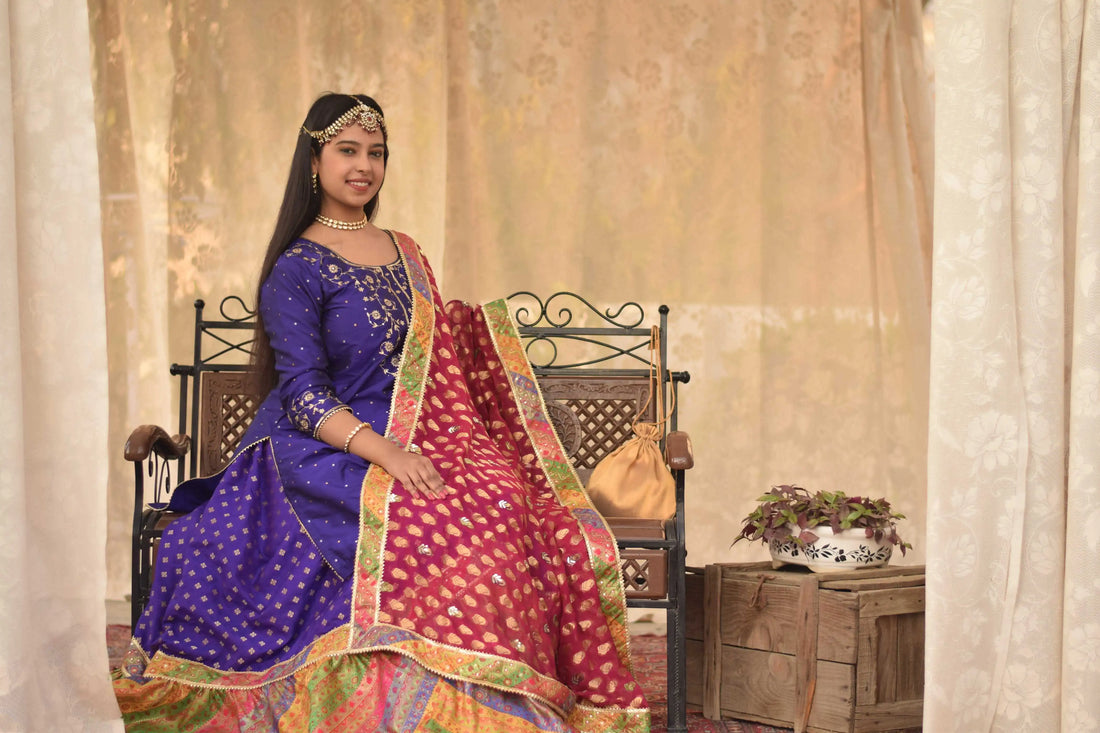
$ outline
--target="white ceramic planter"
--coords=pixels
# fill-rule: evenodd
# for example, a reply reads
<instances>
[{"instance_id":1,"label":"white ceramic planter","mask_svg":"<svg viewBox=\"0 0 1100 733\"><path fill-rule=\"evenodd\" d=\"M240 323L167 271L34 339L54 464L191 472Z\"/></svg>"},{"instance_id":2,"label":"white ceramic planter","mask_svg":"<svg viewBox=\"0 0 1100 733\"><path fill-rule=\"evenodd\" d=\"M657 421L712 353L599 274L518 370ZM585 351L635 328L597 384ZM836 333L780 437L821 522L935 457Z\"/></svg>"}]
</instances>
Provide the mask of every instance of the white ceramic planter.
<instances>
[{"instance_id":1,"label":"white ceramic planter","mask_svg":"<svg viewBox=\"0 0 1100 733\"><path fill-rule=\"evenodd\" d=\"M769 547L774 564L794 564L803 565L816 572L838 572L886 565L891 558L893 547L889 542L877 542L872 538L868 538L864 529L860 528L844 530L835 535L829 525L811 528L819 539L802 547L791 541L772 540Z\"/></svg>"}]
</instances>

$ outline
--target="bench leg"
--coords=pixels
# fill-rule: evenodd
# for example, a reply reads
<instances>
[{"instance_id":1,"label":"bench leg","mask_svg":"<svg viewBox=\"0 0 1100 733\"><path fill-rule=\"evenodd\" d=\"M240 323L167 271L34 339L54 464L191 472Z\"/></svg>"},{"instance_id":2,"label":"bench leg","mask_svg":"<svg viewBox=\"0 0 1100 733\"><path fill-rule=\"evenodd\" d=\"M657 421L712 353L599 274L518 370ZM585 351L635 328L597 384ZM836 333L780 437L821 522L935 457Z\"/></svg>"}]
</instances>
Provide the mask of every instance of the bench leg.
<instances>
[{"instance_id":1,"label":"bench leg","mask_svg":"<svg viewBox=\"0 0 1100 733\"><path fill-rule=\"evenodd\" d=\"M670 568L669 599L671 606L668 612L667 637L668 733L687 733L686 712L686 686L685 593L685 562L684 551L682 547L670 551L669 556Z\"/></svg>"}]
</instances>

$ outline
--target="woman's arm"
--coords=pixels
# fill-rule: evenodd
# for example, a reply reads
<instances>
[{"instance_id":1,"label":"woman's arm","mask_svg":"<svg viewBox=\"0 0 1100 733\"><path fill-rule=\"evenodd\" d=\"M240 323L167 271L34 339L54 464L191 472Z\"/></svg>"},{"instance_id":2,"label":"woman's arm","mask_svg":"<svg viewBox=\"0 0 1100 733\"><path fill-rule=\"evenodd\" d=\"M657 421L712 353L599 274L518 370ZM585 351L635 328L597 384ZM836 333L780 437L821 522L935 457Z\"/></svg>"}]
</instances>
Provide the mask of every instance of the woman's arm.
<instances>
[{"instance_id":1,"label":"woman's arm","mask_svg":"<svg viewBox=\"0 0 1100 733\"><path fill-rule=\"evenodd\" d=\"M291 425L316 438L319 428L335 414L350 409L337 395L328 372L328 359L322 336L322 315L324 307L324 292L317 268L319 263L307 254L295 256L284 254L276 263L261 289L259 306L272 351L279 379L275 389Z\"/></svg>"},{"instance_id":2,"label":"woman's arm","mask_svg":"<svg viewBox=\"0 0 1100 733\"><path fill-rule=\"evenodd\" d=\"M359 429L361 422L349 409L334 414L320 427L317 437L330 445L343 449L371 463L376 463L412 491L431 498L443 498L446 494L444 482L429 458L402 448L372 430L369 425Z\"/></svg>"}]
</instances>

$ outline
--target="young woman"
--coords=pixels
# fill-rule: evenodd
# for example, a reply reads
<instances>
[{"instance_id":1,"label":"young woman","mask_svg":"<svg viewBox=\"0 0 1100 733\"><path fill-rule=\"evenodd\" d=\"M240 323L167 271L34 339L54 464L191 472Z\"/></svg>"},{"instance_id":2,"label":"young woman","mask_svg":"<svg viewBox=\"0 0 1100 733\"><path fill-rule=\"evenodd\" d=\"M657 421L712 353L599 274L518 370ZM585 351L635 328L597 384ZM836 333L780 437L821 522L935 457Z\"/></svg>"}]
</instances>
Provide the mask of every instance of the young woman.
<instances>
[{"instance_id":1,"label":"young woman","mask_svg":"<svg viewBox=\"0 0 1100 733\"><path fill-rule=\"evenodd\" d=\"M630 667L624 598L613 536L584 493L552 429L507 308L499 301L475 309L455 301L444 306L425 258L411 238L372 225L388 161L388 132L381 108L369 96L328 94L315 101L300 131L281 210L259 279L256 369L269 391L234 460L222 473L179 486L172 502L189 513L167 529L158 556L153 592L114 686L129 730L533 731L648 730L648 711Z\"/></svg>"}]
</instances>

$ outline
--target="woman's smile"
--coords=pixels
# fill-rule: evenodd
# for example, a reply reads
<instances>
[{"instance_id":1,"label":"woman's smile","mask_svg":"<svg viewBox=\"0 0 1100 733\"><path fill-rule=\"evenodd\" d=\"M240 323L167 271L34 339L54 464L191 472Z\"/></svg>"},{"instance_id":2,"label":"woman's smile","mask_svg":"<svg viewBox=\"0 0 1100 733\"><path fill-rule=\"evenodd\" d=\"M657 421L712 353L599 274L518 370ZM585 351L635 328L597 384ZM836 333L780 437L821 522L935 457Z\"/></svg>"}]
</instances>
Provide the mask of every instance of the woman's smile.
<instances>
[{"instance_id":1,"label":"woman's smile","mask_svg":"<svg viewBox=\"0 0 1100 733\"><path fill-rule=\"evenodd\" d=\"M361 215L360 211L379 190L385 175L385 140L381 130L369 132L354 123L338 134L335 139L323 146L320 153L314 160L314 170L318 174L321 193L320 213L347 221Z\"/></svg>"}]
</instances>

